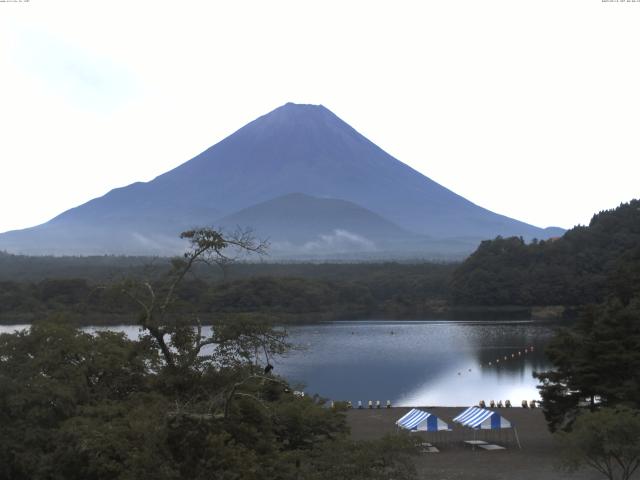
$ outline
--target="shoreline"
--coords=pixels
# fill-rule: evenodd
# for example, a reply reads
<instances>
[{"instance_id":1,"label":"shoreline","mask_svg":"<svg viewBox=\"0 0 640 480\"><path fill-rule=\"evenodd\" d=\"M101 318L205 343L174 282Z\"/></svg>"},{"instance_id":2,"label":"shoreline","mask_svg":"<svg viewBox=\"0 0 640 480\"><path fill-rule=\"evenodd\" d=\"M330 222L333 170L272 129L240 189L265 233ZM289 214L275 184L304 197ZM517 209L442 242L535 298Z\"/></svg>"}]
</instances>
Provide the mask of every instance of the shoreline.
<instances>
[{"instance_id":1,"label":"shoreline","mask_svg":"<svg viewBox=\"0 0 640 480\"><path fill-rule=\"evenodd\" d=\"M202 314L202 326L209 326L213 324L213 317L232 319L241 317L252 316L267 318L275 325L288 326L297 326L348 323L408 323L431 322L454 323L476 323L480 324L484 322L497 323L509 322L518 323L558 323L571 322L572 317L535 315L522 315L523 310L506 308L479 310L475 309L455 310L430 314L402 315L369 314L337 315L315 314L298 314L263 315L253 312L245 314ZM0 315L0 326L27 325L59 316L70 324L80 327L90 327L133 326L138 325L131 320L137 317L135 313L118 314L90 312L85 313L58 311L45 311L28 313L7 313ZM526 307L530 313L533 307Z\"/></svg>"},{"instance_id":2,"label":"shoreline","mask_svg":"<svg viewBox=\"0 0 640 480\"><path fill-rule=\"evenodd\" d=\"M451 432L428 433L422 432L415 433L439 449L439 453L422 453L415 457L414 462L420 478L435 478L441 480L541 480L595 480L602 477L595 471L581 470L572 474L559 468L560 456L554 437L549 431L541 408L528 408L514 407L489 410L497 411L516 427L522 449L518 448L509 429L500 432L474 431L453 423L452 419L467 407L432 406L428 407L414 407L426 410L448 423L452 428ZM350 409L346 411L347 422L351 430L351 437L355 440L372 440L397 432L395 422L413 407L392 407L377 409ZM507 448L496 451L473 450L463 442L476 437Z\"/></svg>"}]
</instances>

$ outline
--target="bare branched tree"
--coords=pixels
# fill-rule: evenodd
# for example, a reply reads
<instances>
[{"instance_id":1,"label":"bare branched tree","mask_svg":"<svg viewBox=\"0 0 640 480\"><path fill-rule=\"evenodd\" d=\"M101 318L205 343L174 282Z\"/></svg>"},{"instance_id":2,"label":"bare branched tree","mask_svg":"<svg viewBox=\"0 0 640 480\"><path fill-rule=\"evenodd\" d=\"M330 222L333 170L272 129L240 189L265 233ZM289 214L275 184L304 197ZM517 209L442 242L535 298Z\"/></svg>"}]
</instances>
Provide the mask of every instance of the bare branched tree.
<instances>
[{"instance_id":1,"label":"bare branched tree","mask_svg":"<svg viewBox=\"0 0 640 480\"><path fill-rule=\"evenodd\" d=\"M239 229L228 235L210 228L199 228L183 232L180 237L189 242L189 247L182 257L172 260L171 269L164 281L157 284L150 281L131 281L125 284L121 291L140 307L139 323L142 329L149 334L161 352L167 366L193 366L198 359L203 348L214 343L220 343L220 339L215 334L206 339L202 333L202 326L198 316L194 315L187 319L171 315L171 309L176 300L176 290L196 265L200 263L211 266L227 265L241 255L255 254L262 255L266 253L267 242L256 240L251 231Z\"/></svg>"},{"instance_id":2,"label":"bare branched tree","mask_svg":"<svg viewBox=\"0 0 640 480\"><path fill-rule=\"evenodd\" d=\"M248 250L243 246L251 244L260 250L258 251L250 251L259 255L265 255L268 247L268 240L262 240L256 243L253 230L237 226L233 234L234 243L228 244L223 253L219 252L215 255L211 255L204 260L208 265L218 267L225 282L228 278L229 272L231 266L246 256Z\"/></svg>"}]
</instances>

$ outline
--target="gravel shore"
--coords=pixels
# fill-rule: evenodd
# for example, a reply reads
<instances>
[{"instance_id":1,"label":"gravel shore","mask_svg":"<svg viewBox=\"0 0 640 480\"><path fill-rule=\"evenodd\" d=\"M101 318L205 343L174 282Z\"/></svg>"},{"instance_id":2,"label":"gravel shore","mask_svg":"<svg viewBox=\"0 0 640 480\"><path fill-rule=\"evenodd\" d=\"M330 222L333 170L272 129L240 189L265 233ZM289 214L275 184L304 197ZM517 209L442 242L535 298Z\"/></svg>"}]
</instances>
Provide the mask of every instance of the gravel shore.
<instances>
[{"instance_id":1,"label":"gravel shore","mask_svg":"<svg viewBox=\"0 0 640 480\"><path fill-rule=\"evenodd\" d=\"M475 480L595 480L603 478L601 474L590 470L585 470L572 474L558 468L559 462L557 447L552 436L549 432L541 409L505 408L497 410L516 427L522 448L520 451L511 431L495 432L476 432L476 438L506 447L506 450L488 451L479 449L473 450L464 444L464 440L474 440L474 431L454 425L451 420L467 407L419 407L436 415L453 426L453 431L434 434L416 433L439 449L441 453L424 453L415 459L420 478L442 480L470 479ZM411 409L409 408L381 409L352 409L347 412L347 417L353 439L374 439L396 431L395 421Z\"/></svg>"}]
</instances>

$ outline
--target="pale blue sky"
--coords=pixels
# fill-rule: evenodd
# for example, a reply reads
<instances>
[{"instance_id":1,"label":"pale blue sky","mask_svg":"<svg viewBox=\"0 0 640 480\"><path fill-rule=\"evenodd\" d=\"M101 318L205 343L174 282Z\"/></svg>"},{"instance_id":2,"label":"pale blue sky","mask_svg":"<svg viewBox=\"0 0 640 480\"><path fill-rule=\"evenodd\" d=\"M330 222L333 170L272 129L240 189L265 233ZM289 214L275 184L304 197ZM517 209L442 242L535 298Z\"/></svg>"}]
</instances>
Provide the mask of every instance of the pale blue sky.
<instances>
[{"instance_id":1,"label":"pale blue sky","mask_svg":"<svg viewBox=\"0 0 640 480\"><path fill-rule=\"evenodd\" d=\"M640 172L640 66L637 61L637 47L640 43L640 3L609 3L599 0L461 1L240 2L172 1L102 2L33 0L28 3L0 3L0 155L2 171L0 178L0 231L31 226L116 187L150 179L187 160L251 120L288 101L324 104L383 149L436 181L486 208L541 226L586 223L594 212L640 196L638 177Z\"/></svg>"},{"instance_id":2,"label":"pale blue sky","mask_svg":"<svg viewBox=\"0 0 640 480\"><path fill-rule=\"evenodd\" d=\"M122 106L140 96L134 74L107 56L95 55L83 48L81 42L71 43L61 37L41 29L24 28L15 31L16 39L15 46L11 51L11 59L16 67L42 83L42 87L48 90L48 95L61 97L64 101L79 109L101 113L107 115L115 113Z\"/></svg>"}]
</instances>

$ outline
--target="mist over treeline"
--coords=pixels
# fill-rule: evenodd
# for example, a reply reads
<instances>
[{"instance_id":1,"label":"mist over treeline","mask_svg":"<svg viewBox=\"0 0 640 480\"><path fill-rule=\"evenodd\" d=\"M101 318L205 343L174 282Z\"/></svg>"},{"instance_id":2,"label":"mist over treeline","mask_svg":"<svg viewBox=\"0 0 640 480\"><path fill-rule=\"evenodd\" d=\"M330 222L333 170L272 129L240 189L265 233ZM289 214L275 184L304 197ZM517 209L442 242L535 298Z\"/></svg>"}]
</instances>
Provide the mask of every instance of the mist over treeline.
<instances>
[{"instance_id":1,"label":"mist over treeline","mask_svg":"<svg viewBox=\"0 0 640 480\"><path fill-rule=\"evenodd\" d=\"M611 295L627 299L640 291L640 201L634 200L615 209L595 214L589 226L577 226L558 239L526 242L521 237L499 238L483 242L473 254L461 263L414 262L352 263L302 263L242 262L196 267L177 293L176 312L196 309L206 319L207 315L268 314L282 321L311 321L368 318L458 318L474 315L474 308L490 315L528 316L534 306L577 307L599 303ZM170 267L171 258L105 256L85 257L29 257L0 253L0 322L31 321L56 312L72 314L85 323L123 322L137 310L121 293L121 283L127 279L159 280Z\"/></svg>"}]
</instances>

